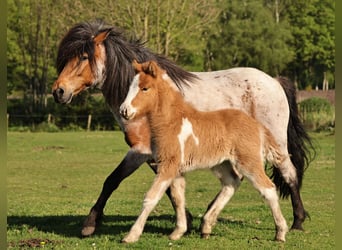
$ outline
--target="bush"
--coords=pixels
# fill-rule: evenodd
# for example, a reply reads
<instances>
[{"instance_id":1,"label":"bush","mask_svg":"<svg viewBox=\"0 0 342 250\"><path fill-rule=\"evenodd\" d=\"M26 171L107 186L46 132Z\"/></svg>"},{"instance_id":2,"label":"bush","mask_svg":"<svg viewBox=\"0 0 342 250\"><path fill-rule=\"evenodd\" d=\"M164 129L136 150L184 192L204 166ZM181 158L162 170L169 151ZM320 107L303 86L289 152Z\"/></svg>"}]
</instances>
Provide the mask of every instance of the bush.
<instances>
[{"instance_id":1,"label":"bush","mask_svg":"<svg viewBox=\"0 0 342 250\"><path fill-rule=\"evenodd\" d=\"M59 132L60 130L55 124L46 122L43 122L41 123L37 126L36 127L34 130L36 132Z\"/></svg>"},{"instance_id":2,"label":"bush","mask_svg":"<svg viewBox=\"0 0 342 250\"><path fill-rule=\"evenodd\" d=\"M12 127L8 127L8 131L15 132L31 132L31 129L27 126L14 126Z\"/></svg>"},{"instance_id":3,"label":"bush","mask_svg":"<svg viewBox=\"0 0 342 250\"><path fill-rule=\"evenodd\" d=\"M315 97L303 101L298 104L301 115L304 125L307 129L315 131L324 130L329 130L334 129L335 123L335 110L334 106L329 103L326 99Z\"/></svg>"},{"instance_id":4,"label":"bush","mask_svg":"<svg viewBox=\"0 0 342 250\"><path fill-rule=\"evenodd\" d=\"M80 126L76 124L72 123L69 124L63 128L63 131L76 131L74 132L79 131L84 131L84 129Z\"/></svg>"}]
</instances>

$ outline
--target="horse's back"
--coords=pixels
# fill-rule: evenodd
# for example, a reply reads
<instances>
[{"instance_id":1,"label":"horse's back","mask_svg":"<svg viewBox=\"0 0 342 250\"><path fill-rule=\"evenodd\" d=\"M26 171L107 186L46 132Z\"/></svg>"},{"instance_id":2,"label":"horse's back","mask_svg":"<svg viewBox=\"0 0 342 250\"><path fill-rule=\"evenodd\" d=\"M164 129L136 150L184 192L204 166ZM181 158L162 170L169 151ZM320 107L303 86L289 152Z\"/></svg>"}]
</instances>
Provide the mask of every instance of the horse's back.
<instances>
[{"instance_id":1,"label":"horse's back","mask_svg":"<svg viewBox=\"0 0 342 250\"><path fill-rule=\"evenodd\" d=\"M276 100L285 102L287 104L286 96L279 82L274 78L264 72L254 68L245 67L217 71L207 72L198 72L194 73L200 78L189 87L184 89L186 99L194 104L198 109L205 110L213 110L227 108L227 104L231 108L246 109L254 102L254 104L263 105L267 99L271 101ZM195 99L201 99L197 102ZM259 103L260 100L264 100Z\"/></svg>"},{"instance_id":2,"label":"horse's back","mask_svg":"<svg viewBox=\"0 0 342 250\"><path fill-rule=\"evenodd\" d=\"M274 78L258 69L246 67L246 68L241 67L218 71L206 72L195 72L199 79L188 87L184 88L184 93L185 99L194 105L198 110L207 111L231 108L239 109L256 119L269 129L273 134L278 136L279 141L286 141L287 135L286 133L289 116L289 107L285 93L279 82Z\"/></svg>"}]
</instances>

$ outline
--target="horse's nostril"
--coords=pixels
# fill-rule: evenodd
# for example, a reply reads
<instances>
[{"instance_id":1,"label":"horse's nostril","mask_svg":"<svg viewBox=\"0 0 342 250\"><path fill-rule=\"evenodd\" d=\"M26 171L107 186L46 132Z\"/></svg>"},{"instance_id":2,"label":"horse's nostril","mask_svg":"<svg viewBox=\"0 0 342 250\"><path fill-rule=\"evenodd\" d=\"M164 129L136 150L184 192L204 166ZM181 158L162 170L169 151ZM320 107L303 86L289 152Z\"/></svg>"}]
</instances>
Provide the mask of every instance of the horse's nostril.
<instances>
[{"instance_id":1,"label":"horse's nostril","mask_svg":"<svg viewBox=\"0 0 342 250\"><path fill-rule=\"evenodd\" d=\"M58 88L56 91L56 93L60 96L64 94L64 90L62 88Z\"/></svg>"},{"instance_id":2,"label":"horse's nostril","mask_svg":"<svg viewBox=\"0 0 342 250\"><path fill-rule=\"evenodd\" d=\"M55 102L60 103L61 98L63 97L64 91L62 88L58 88L53 91L53 96L55 100Z\"/></svg>"}]
</instances>

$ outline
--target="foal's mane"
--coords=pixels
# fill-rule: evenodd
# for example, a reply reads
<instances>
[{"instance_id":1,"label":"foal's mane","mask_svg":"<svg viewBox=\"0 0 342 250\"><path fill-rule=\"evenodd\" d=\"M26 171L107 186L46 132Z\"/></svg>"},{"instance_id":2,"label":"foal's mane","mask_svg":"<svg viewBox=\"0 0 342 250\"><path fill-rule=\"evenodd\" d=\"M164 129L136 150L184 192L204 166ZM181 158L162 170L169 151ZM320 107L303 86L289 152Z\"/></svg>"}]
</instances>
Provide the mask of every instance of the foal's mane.
<instances>
[{"instance_id":1,"label":"foal's mane","mask_svg":"<svg viewBox=\"0 0 342 250\"><path fill-rule=\"evenodd\" d=\"M118 108L126 96L131 82L135 74L132 63L135 58L139 63L150 60L156 60L158 65L167 71L167 73L180 90L182 90L182 86L187 85L189 81L196 79L195 75L182 69L173 62L161 55L153 53L149 49L145 47L143 42L139 39L127 39L122 30L116 27L107 25L102 20L96 20L92 22L82 22L72 27L62 40L59 46L57 58L57 70L59 75L68 61L76 56L81 57L84 52L87 53L92 70L94 70L95 63L93 37L106 30L111 30L104 43L106 50L106 79L102 87L102 91L109 105L114 108Z\"/></svg>"}]
</instances>

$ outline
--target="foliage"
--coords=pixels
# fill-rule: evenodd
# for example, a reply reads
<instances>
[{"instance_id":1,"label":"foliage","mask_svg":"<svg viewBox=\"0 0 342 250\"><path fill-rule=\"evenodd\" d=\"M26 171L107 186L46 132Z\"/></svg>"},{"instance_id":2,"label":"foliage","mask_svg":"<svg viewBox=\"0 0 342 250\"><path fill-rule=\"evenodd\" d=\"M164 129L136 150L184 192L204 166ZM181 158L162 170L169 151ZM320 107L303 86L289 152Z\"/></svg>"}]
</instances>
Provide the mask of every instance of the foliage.
<instances>
[{"instance_id":1,"label":"foliage","mask_svg":"<svg viewBox=\"0 0 342 250\"><path fill-rule=\"evenodd\" d=\"M299 89L304 89L309 86L321 88L323 82L328 82L331 87L335 86L334 78L335 64L334 56L335 52L334 34L335 14L335 0L309 0L305 1L285 0L230 0L226 1L220 0L134 0L130 1L122 0L113 1L73 0L58 1L52 0L8 0L7 57L8 94L16 96L18 92L23 93L22 102L22 114L32 116L45 115L53 109L59 114L63 108L51 108L50 97L51 86L56 77L55 62L58 43L71 26L82 21L88 21L100 18L109 23L123 28L129 36L139 38L150 48L157 53L163 54L174 60L185 69L193 71L216 70L238 66L249 66L258 68L274 76L280 74L288 76L297 83ZM85 103L72 103L83 107L76 108L62 107L68 112L83 113ZM35 119L34 123L41 123L45 118ZM62 124L67 119L58 118ZM73 117L70 122L76 123ZM89 94L84 98L91 98Z\"/></svg>"},{"instance_id":2,"label":"foliage","mask_svg":"<svg viewBox=\"0 0 342 250\"><path fill-rule=\"evenodd\" d=\"M120 240L129 230L140 211L144 194L150 186L154 176L151 170L144 165L122 183L107 202L104 220L100 228L93 237L81 238L80 233L83 221L97 198L105 179L121 161L128 149L121 132L97 132L23 133L9 132L7 136L7 192L8 202L7 233L8 249L29 249L29 242L45 242L45 249L228 249L336 249L335 238L336 209L335 202L335 137L324 132L311 134L316 142L318 155L306 171L302 189L302 196L305 208L312 217L304 222L305 231L290 231L284 244L273 241L274 233L274 224L269 209L258 194L248 182L244 181L232 199L219 216L219 220L213 231L213 235L208 240L200 239L199 225L209 202L213 199L220 188L219 182L209 171L198 171L187 174L187 206L194 216L193 230L178 241L170 241L167 237L175 226L174 210L165 195L149 218L139 242L131 245L121 244ZM289 225L293 217L290 200L281 200L281 208Z\"/></svg>"},{"instance_id":3,"label":"foliage","mask_svg":"<svg viewBox=\"0 0 342 250\"><path fill-rule=\"evenodd\" d=\"M248 67L256 67L273 75L279 74L293 58L294 54L287 45L292 38L288 23L286 21L276 22L271 11L265 7L261 1L243 1L242 3L234 0L227 1L227 6L222 13L220 17L218 30L209 37L207 48L208 61L207 66L208 70L217 70L225 68L241 66Z\"/></svg>"},{"instance_id":4,"label":"foliage","mask_svg":"<svg viewBox=\"0 0 342 250\"><path fill-rule=\"evenodd\" d=\"M299 103L299 110L302 115L302 119L304 124L306 128L314 131L319 130L329 130L334 129L335 125L335 110L334 106L329 103L326 99L316 97L312 97L303 101Z\"/></svg>"},{"instance_id":5,"label":"foliage","mask_svg":"<svg viewBox=\"0 0 342 250\"><path fill-rule=\"evenodd\" d=\"M335 70L335 0L309 0L307 1L295 1L289 6L288 10L289 21L291 25L294 38L292 46L293 46L296 53L296 57L289 66L289 71L298 82L300 88L304 88L306 85L319 86L321 89L325 71L330 75L330 79L331 84L334 84L334 79L331 75Z\"/></svg>"}]
</instances>

